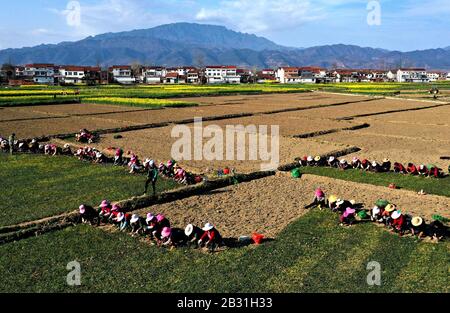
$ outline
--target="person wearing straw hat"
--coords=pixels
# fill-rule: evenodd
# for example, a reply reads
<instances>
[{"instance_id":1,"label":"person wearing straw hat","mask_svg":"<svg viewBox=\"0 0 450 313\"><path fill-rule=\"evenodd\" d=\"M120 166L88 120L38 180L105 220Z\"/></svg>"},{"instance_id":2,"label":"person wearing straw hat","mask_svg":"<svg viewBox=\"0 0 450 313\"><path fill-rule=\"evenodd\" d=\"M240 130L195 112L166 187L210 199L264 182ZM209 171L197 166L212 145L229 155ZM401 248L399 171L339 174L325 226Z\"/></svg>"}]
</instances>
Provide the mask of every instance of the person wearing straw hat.
<instances>
[{"instance_id":1,"label":"person wearing straw hat","mask_svg":"<svg viewBox=\"0 0 450 313\"><path fill-rule=\"evenodd\" d=\"M391 168L391 162L388 158L384 158L386 159L383 159L383 161L381 165L381 168L382 172L390 172Z\"/></svg>"},{"instance_id":2,"label":"person wearing straw hat","mask_svg":"<svg viewBox=\"0 0 450 313\"><path fill-rule=\"evenodd\" d=\"M161 245L166 246L174 247L178 247L186 244L187 238L183 230L178 228L173 228L165 227L162 229L161 236Z\"/></svg>"},{"instance_id":3,"label":"person wearing straw hat","mask_svg":"<svg viewBox=\"0 0 450 313\"><path fill-rule=\"evenodd\" d=\"M192 224L188 224L185 229L185 236L186 234L188 244L191 245L193 244L197 246L198 248L198 242L203 234L203 230L196 226Z\"/></svg>"},{"instance_id":4,"label":"person wearing straw hat","mask_svg":"<svg viewBox=\"0 0 450 313\"><path fill-rule=\"evenodd\" d=\"M315 166L319 166L320 167L325 165L325 159L320 156L317 156L314 158Z\"/></svg>"},{"instance_id":5,"label":"person wearing straw hat","mask_svg":"<svg viewBox=\"0 0 450 313\"><path fill-rule=\"evenodd\" d=\"M222 244L223 246L223 241L222 237L213 224L209 223L206 223L204 227L202 229L204 232L202 236L200 238L198 242L198 244L201 248L203 246L209 249L210 251L214 251L218 246L219 248Z\"/></svg>"},{"instance_id":6,"label":"person wearing straw hat","mask_svg":"<svg viewBox=\"0 0 450 313\"><path fill-rule=\"evenodd\" d=\"M390 226L392 218L391 219L391 214L397 209L395 204L394 204L388 203L390 204L387 204L382 212L383 221L386 226Z\"/></svg>"},{"instance_id":7,"label":"person wearing straw hat","mask_svg":"<svg viewBox=\"0 0 450 313\"><path fill-rule=\"evenodd\" d=\"M333 211L336 207L336 203L338 200L337 196L333 195L330 195L327 201L328 208Z\"/></svg>"},{"instance_id":8,"label":"person wearing straw hat","mask_svg":"<svg viewBox=\"0 0 450 313\"><path fill-rule=\"evenodd\" d=\"M133 235L144 234L145 228L147 227L146 220L142 217L137 214L133 214L131 217L130 222L131 232Z\"/></svg>"},{"instance_id":9,"label":"person wearing straw hat","mask_svg":"<svg viewBox=\"0 0 450 313\"><path fill-rule=\"evenodd\" d=\"M94 224L95 219L98 218L98 213L93 207L88 205L83 204L79 206L79 222L83 223L87 223Z\"/></svg>"},{"instance_id":10,"label":"person wearing straw hat","mask_svg":"<svg viewBox=\"0 0 450 313\"><path fill-rule=\"evenodd\" d=\"M340 217L340 220L341 226L346 225L350 226L351 225L354 223L355 219L355 214L356 210L350 207L347 207L346 209Z\"/></svg>"},{"instance_id":11,"label":"person wearing straw hat","mask_svg":"<svg viewBox=\"0 0 450 313\"><path fill-rule=\"evenodd\" d=\"M405 226L406 226L406 221L405 217L401 212L400 210L395 210L391 215L391 224L392 230L396 231L397 232L401 235L403 234Z\"/></svg>"},{"instance_id":12,"label":"person wearing straw hat","mask_svg":"<svg viewBox=\"0 0 450 313\"><path fill-rule=\"evenodd\" d=\"M157 196L156 195L156 185L158 177L158 173L159 173L158 169L155 164L154 160L150 160L148 158L145 163L144 161L144 166L146 173L147 171L147 178L145 184L144 195L147 194L149 184L151 183L152 185L153 197Z\"/></svg>"},{"instance_id":13,"label":"person wearing straw hat","mask_svg":"<svg viewBox=\"0 0 450 313\"><path fill-rule=\"evenodd\" d=\"M425 236L425 224L422 217L418 216L416 216L412 218L410 222L410 230L413 236L417 236L419 239Z\"/></svg>"}]
</instances>

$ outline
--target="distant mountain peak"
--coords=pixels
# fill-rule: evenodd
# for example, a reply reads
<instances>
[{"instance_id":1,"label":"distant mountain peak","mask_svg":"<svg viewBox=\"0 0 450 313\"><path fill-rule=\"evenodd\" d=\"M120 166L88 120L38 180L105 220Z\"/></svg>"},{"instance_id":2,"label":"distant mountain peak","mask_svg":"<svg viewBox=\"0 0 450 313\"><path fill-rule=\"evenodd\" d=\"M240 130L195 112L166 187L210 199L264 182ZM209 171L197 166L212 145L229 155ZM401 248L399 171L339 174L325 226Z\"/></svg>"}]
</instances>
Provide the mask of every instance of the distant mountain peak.
<instances>
[{"instance_id":1,"label":"distant mountain peak","mask_svg":"<svg viewBox=\"0 0 450 313\"><path fill-rule=\"evenodd\" d=\"M78 41L16 49L0 50L0 64L11 60L14 64L45 63L83 65L100 65L129 64L136 62L146 65L177 66L186 65L200 66L208 64L231 64L243 67L255 67L263 68L289 65L294 66L314 65L329 68L336 66L350 68L393 68L401 66L441 69L450 69L450 47L443 49L430 49L422 51L403 52L341 44L304 48L290 48L279 45L263 37L231 30L223 26L182 22L163 25L147 29L141 29L116 33L106 33Z\"/></svg>"}]
</instances>

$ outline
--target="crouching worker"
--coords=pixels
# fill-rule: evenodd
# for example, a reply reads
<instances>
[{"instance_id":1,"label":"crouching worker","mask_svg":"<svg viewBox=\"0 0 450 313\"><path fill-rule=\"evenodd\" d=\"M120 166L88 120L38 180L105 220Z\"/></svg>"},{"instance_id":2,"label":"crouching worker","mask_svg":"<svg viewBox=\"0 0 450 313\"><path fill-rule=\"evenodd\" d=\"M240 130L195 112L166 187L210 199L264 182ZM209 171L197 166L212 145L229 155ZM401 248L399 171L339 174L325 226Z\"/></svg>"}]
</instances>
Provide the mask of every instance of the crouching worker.
<instances>
[{"instance_id":1,"label":"crouching worker","mask_svg":"<svg viewBox=\"0 0 450 313\"><path fill-rule=\"evenodd\" d=\"M108 222L111 215L112 207L108 200L103 200L101 204L100 203L99 221L99 222L106 223Z\"/></svg>"},{"instance_id":2,"label":"crouching worker","mask_svg":"<svg viewBox=\"0 0 450 313\"><path fill-rule=\"evenodd\" d=\"M129 230L130 226L130 222L131 218L130 214L122 213L124 212L119 212L115 220L115 223L118 227L120 231L125 231Z\"/></svg>"},{"instance_id":3,"label":"crouching worker","mask_svg":"<svg viewBox=\"0 0 450 313\"><path fill-rule=\"evenodd\" d=\"M185 229L185 234L187 238L187 241L188 245L194 245L197 247L198 247L198 243L201 238L203 234L203 230L198 227L193 225L194 224L189 224Z\"/></svg>"},{"instance_id":4,"label":"crouching worker","mask_svg":"<svg viewBox=\"0 0 450 313\"><path fill-rule=\"evenodd\" d=\"M382 173L383 172L390 172L391 168L391 161L387 158L385 158L382 163L381 166Z\"/></svg>"},{"instance_id":5,"label":"crouching worker","mask_svg":"<svg viewBox=\"0 0 450 313\"><path fill-rule=\"evenodd\" d=\"M159 213L156 217L156 222L154 225L153 229L152 234L154 238L157 242L159 244L162 239L161 234L162 230L166 227L170 228L170 222L164 215L160 214Z\"/></svg>"},{"instance_id":6,"label":"crouching worker","mask_svg":"<svg viewBox=\"0 0 450 313\"><path fill-rule=\"evenodd\" d=\"M330 156L328 160L328 162L327 162L329 167L337 168L339 164L339 160L337 160L334 156Z\"/></svg>"},{"instance_id":7,"label":"crouching worker","mask_svg":"<svg viewBox=\"0 0 450 313\"><path fill-rule=\"evenodd\" d=\"M309 205L304 208L311 208L316 206L320 209L322 209L324 207L326 207L326 200L324 192L320 189L322 188L317 188L314 195L313 202Z\"/></svg>"},{"instance_id":8,"label":"crouching worker","mask_svg":"<svg viewBox=\"0 0 450 313\"><path fill-rule=\"evenodd\" d=\"M68 156L73 155L73 153L69 144L65 144L63 147L62 151L62 155L64 155Z\"/></svg>"},{"instance_id":9,"label":"crouching worker","mask_svg":"<svg viewBox=\"0 0 450 313\"><path fill-rule=\"evenodd\" d=\"M206 223L203 229L201 229L205 232L203 234L198 242L199 247L203 247L203 246L212 252L217 248L223 245L223 241L222 237L215 227L210 223Z\"/></svg>"},{"instance_id":10,"label":"crouching worker","mask_svg":"<svg viewBox=\"0 0 450 313\"><path fill-rule=\"evenodd\" d=\"M397 210L393 212L391 216L391 226L393 230L394 231L398 233L399 233L400 236L403 235L405 229L406 223L405 216L398 210Z\"/></svg>"},{"instance_id":11,"label":"crouching worker","mask_svg":"<svg viewBox=\"0 0 450 313\"><path fill-rule=\"evenodd\" d=\"M424 222L422 218L418 216L412 218L410 224L411 224L410 227L411 234L414 236L416 236L420 239L424 237L425 237L425 226Z\"/></svg>"},{"instance_id":12,"label":"crouching worker","mask_svg":"<svg viewBox=\"0 0 450 313\"><path fill-rule=\"evenodd\" d=\"M178 247L186 244L187 239L182 229L176 228L163 227L161 234L161 245L165 246L174 247Z\"/></svg>"},{"instance_id":13,"label":"crouching worker","mask_svg":"<svg viewBox=\"0 0 450 313\"><path fill-rule=\"evenodd\" d=\"M136 214L134 214L131 216L130 223L131 231L133 235L143 235L147 226L146 221L144 218Z\"/></svg>"},{"instance_id":14,"label":"crouching worker","mask_svg":"<svg viewBox=\"0 0 450 313\"><path fill-rule=\"evenodd\" d=\"M430 223L428 233L429 231L429 234L433 240L433 241L437 242L444 239L444 238L448 237L449 233L449 230L447 226L443 224L443 220L445 222L444 218L438 215L434 215L433 217L433 221Z\"/></svg>"},{"instance_id":15,"label":"crouching worker","mask_svg":"<svg viewBox=\"0 0 450 313\"><path fill-rule=\"evenodd\" d=\"M395 162L394 165L394 172L396 173L407 174L407 170L406 169L401 163Z\"/></svg>"},{"instance_id":16,"label":"crouching worker","mask_svg":"<svg viewBox=\"0 0 450 313\"><path fill-rule=\"evenodd\" d=\"M346 225L347 226L351 226L355 221L355 214L356 210L349 207L348 207L340 217L340 225L342 226Z\"/></svg>"},{"instance_id":17,"label":"crouching worker","mask_svg":"<svg viewBox=\"0 0 450 313\"><path fill-rule=\"evenodd\" d=\"M98 212L91 206L82 204L79 208L80 217L79 222L84 223L86 223L95 224L95 219L98 218Z\"/></svg>"},{"instance_id":18,"label":"crouching worker","mask_svg":"<svg viewBox=\"0 0 450 313\"><path fill-rule=\"evenodd\" d=\"M330 195L329 199L328 197L328 208L333 211L334 211L336 207L336 203L338 200L337 196L333 195Z\"/></svg>"}]
</instances>

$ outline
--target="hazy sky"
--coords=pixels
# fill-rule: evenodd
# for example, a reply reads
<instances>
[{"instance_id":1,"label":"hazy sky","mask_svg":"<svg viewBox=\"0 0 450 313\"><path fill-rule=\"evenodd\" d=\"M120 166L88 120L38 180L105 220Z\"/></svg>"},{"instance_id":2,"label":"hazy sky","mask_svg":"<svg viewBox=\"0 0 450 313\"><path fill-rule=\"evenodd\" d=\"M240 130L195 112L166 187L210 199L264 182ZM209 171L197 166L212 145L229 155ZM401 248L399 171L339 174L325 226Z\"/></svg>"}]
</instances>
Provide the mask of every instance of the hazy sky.
<instances>
[{"instance_id":1,"label":"hazy sky","mask_svg":"<svg viewBox=\"0 0 450 313\"><path fill-rule=\"evenodd\" d=\"M222 25L237 31L252 33L266 37L282 45L300 47L340 43L406 51L450 46L450 0L382 0L378 1L360 0L220 0L216 1L196 0L78 0L81 10L79 23L74 14L77 2L65 0L18 0L14 1L4 0L1 5L0 18L0 49L37 45L43 43L57 43L63 41L72 41L96 34L152 27L162 24L177 22L192 22ZM369 2L379 2L381 9L381 25L368 25L367 15L374 10L368 8Z\"/></svg>"}]
</instances>

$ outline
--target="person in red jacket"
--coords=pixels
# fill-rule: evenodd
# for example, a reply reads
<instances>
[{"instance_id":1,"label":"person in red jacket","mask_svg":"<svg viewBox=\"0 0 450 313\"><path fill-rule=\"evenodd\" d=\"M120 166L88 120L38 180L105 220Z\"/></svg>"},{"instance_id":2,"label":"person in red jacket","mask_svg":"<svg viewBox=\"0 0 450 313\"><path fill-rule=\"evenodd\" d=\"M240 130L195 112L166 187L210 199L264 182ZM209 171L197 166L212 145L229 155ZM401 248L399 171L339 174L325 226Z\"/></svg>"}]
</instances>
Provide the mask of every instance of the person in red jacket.
<instances>
[{"instance_id":1,"label":"person in red jacket","mask_svg":"<svg viewBox=\"0 0 450 313\"><path fill-rule=\"evenodd\" d=\"M223 244L223 240L222 237L215 227L210 223L206 223L202 230L205 231L198 242L199 247L204 246L210 250L210 251L214 251L217 247L219 247Z\"/></svg>"},{"instance_id":2,"label":"person in red jacket","mask_svg":"<svg viewBox=\"0 0 450 313\"><path fill-rule=\"evenodd\" d=\"M407 172L405 168L401 163L395 162L394 165L394 172L397 173L406 174Z\"/></svg>"},{"instance_id":3,"label":"person in red jacket","mask_svg":"<svg viewBox=\"0 0 450 313\"><path fill-rule=\"evenodd\" d=\"M412 163L408 163L407 170L407 172L411 175L418 175L417 167Z\"/></svg>"},{"instance_id":4,"label":"person in red jacket","mask_svg":"<svg viewBox=\"0 0 450 313\"><path fill-rule=\"evenodd\" d=\"M391 225L394 231L397 232L401 235L403 234L406 223L406 220L404 215L398 210L397 210L393 212L391 216Z\"/></svg>"}]
</instances>

